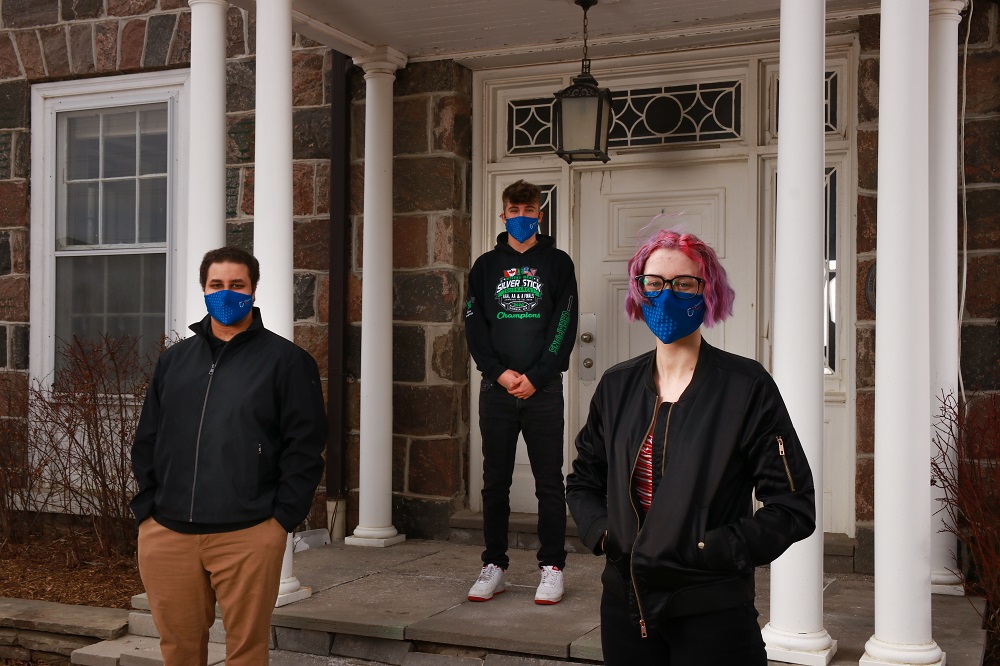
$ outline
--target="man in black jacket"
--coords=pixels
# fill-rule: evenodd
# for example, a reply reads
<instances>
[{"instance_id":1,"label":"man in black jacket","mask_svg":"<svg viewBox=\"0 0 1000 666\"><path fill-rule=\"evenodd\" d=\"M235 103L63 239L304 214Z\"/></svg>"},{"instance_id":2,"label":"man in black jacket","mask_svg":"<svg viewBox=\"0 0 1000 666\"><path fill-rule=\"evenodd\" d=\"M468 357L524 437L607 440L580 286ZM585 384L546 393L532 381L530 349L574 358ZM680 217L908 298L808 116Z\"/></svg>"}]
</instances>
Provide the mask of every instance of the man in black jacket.
<instances>
[{"instance_id":1,"label":"man in black jacket","mask_svg":"<svg viewBox=\"0 0 1000 666\"><path fill-rule=\"evenodd\" d=\"M523 434L535 482L538 509L539 565L542 578L535 595L536 604L556 604L563 598L564 584L566 512L563 479L564 410L561 373L567 369L577 327L577 289L573 262L567 254L555 247L552 237L538 234L542 193L536 185L520 180L504 189L502 218L508 231L498 236L496 247L478 258L470 272L466 327L468 346L482 376L479 405L483 452L483 527L486 550L482 553L483 569L467 597L473 601L486 601L505 590L504 574L508 564L509 495L519 434Z\"/></svg>"},{"instance_id":2,"label":"man in black jacket","mask_svg":"<svg viewBox=\"0 0 1000 666\"><path fill-rule=\"evenodd\" d=\"M226 247L206 253L199 272L209 315L189 328L197 334L171 346L160 356L148 389L132 451L132 467L140 489L131 505L139 525L139 564L166 666L206 664L208 636L218 600L226 633L227 665L267 664L270 617L276 600L287 536L307 515L323 469L326 423L318 367L308 352L264 328L259 310L252 305L260 267L255 257L238 248Z\"/></svg>"}]
</instances>

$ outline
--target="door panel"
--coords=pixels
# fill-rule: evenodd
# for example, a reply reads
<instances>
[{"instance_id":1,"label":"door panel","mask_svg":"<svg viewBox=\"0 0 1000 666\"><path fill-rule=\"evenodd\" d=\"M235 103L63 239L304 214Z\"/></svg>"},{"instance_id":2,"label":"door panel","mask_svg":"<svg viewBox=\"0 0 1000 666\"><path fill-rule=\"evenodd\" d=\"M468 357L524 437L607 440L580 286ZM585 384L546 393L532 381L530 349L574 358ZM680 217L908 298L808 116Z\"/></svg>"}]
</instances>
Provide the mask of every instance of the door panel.
<instances>
[{"instance_id":1,"label":"door panel","mask_svg":"<svg viewBox=\"0 0 1000 666\"><path fill-rule=\"evenodd\" d=\"M642 167L580 173L577 190L580 247L578 268L582 316L580 330L576 356L577 397L570 415L570 431L574 436L585 421L589 404L601 374L611 366L654 348L654 338L642 322L630 323L623 314L628 282L627 263L635 250L638 238L651 235L656 229L675 227L697 235L717 250L737 295L733 317L724 323L703 331L709 343L745 356L754 357L756 345L757 253L757 231L748 189L748 167L745 160L669 166ZM590 346L580 342L588 332L594 337ZM668 215L651 226L650 221L659 214Z\"/></svg>"}]
</instances>

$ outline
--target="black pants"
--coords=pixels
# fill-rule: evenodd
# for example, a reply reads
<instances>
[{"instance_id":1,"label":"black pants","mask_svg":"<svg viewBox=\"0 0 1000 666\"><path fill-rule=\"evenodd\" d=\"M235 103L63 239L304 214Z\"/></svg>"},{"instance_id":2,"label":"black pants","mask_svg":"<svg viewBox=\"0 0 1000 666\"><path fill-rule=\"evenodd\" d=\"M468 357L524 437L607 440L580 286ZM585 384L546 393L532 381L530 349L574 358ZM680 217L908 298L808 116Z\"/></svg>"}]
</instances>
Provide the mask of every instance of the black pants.
<instances>
[{"instance_id":1,"label":"black pants","mask_svg":"<svg viewBox=\"0 0 1000 666\"><path fill-rule=\"evenodd\" d=\"M626 601L604 590L601 606L601 638L605 664L611 666L767 666L766 651L757 621L758 613L752 602L729 609L699 615L674 618L667 623L664 632L649 630L647 638L642 638L639 627L630 621Z\"/></svg>"},{"instance_id":2,"label":"black pants","mask_svg":"<svg viewBox=\"0 0 1000 666\"><path fill-rule=\"evenodd\" d=\"M481 556L485 565L491 563L506 569L510 563L507 555L510 506L509 496L515 462L518 433L523 434L535 483L535 494L538 500L538 536L540 545L537 555L540 566L565 567L566 553L565 546L566 512L563 470L563 440L564 422L561 378L537 390L530 398L523 400L513 397L501 386L484 380L480 388L479 417L483 443L483 529L486 548Z\"/></svg>"}]
</instances>

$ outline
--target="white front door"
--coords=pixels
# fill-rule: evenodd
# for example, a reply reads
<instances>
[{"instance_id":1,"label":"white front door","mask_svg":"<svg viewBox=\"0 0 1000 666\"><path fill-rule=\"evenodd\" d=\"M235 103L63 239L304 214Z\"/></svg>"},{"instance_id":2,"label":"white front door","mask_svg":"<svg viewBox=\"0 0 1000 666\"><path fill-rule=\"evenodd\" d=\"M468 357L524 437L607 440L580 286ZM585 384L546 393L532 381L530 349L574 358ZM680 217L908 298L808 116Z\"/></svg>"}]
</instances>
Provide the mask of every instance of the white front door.
<instances>
[{"instance_id":1,"label":"white front door","mask_svg":"<svg viewBox=\"0 0 1000 666\"><path fill-rule=\"evenodd\" d=\"M756 357L758 273L757 268L757 226L749 185L749 171L746 158L727 161L697 162L666 166L649 166L580 173L577 190L580 247L578 267L581 322L573 361L578 390L570 417L570 429L574 436L585 422L592 395L603 372L613 365L653 349L655 339L643 322L629 323L623 313L628 284L627 262L635 251L637 238L646 238L659 228L675 227L699 236L716 250L737 293L733 318L704 332L709 343L743 356ZM650 227L652 218L663 215Z\"/></svg>"}]
</instances>

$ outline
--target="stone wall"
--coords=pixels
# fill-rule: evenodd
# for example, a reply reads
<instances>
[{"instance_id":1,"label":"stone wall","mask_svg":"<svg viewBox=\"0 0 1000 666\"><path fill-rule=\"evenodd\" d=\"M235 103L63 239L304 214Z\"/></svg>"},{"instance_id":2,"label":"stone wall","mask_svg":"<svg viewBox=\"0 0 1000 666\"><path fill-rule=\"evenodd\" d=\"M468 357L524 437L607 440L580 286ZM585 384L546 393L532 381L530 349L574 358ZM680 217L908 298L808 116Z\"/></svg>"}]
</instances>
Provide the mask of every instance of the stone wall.
<instances>
[{"instance_id":1,"label":"stone wall","mask_svg":"<svg viewBox=\"0 0 1000 666\"><path fill-rule=\"evenodd\" d=\"M190 66L191 15L186 0L0 0L0 261L0 369L14 370L27 382L28 352L28 235L30 84ZM293 44L293 117L295 341L315 356L325 385L328 368L327 327L330 216L329 205L331 141L329 77L331 50L296 34ZM231 6L228 11L227 56L227 241L232 244L253 250L253 203L255 35L254 14ZM322 487L317 502L317 512L325 512Z\"/></svg>"},{"instance_id":2,"label":"stone wall","mask_svg":"<svg viewBox=\"0 0 1000 666\"><path fill-rule=\"evenodd\" d=\"M393 249L394 273L392 288L385 291L393 306L393 519L395 528L413 538L448 538L448 518L455 507L465 503L468 443L468 356L461 317L466 275L470 265L471 219L469 209L471 142L471 72L451 61L412 64L397 73L394 89ZM361 302L365 109L363 73L357 68L352 76L351 149L351 212L353 224L349 294L348 372L360 378ZM349 532L357 523L359 432L359 386L355 382L349 389Z\"/></svg>"},{"instance_id":3,"label":"stone wall","mask_svg":"<svg viewBox=\"0 0 1000 666\"><path fill-rule=\"evenodd\" d=\"M961 369L967 391L1000 391L1000 212L1000 60L1000 29L997 5L979 3L970 27L966 11L959 31L962 43L969 31L968 90L964 170L967 182L968 244L968 265L967 292L961 338ZM857 432L856 509L858 547L855 566L858 572L874 573L874 463L875 313L866 296L866 283L877 258L876 241L879 56L880 16L872 15L861 18L858 96L858 155L856 341ZM961 199L959 203L959 249L963 248ZM932 316L948 316L934 311L932 302Z\"/></svg>"}]
</instances>

